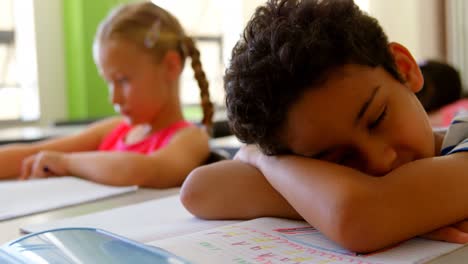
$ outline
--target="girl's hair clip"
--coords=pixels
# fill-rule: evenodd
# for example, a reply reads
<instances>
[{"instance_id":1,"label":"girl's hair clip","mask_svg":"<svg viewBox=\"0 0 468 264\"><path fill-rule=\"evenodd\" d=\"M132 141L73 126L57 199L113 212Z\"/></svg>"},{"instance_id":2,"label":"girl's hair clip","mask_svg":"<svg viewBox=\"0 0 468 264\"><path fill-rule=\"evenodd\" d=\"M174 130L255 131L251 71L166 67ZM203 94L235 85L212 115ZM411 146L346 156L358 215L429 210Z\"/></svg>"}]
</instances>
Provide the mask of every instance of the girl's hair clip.
<instances>
[{"instance_id":1,"label":"girl's hair clip","mask_svg":"<svg viewBox=\"0 0 468 264\"><path fill-rule=\"evenodd\" d=\"M160 35L160 24L161 24L159 20L156 20L151 27L147 33L144 41L144 45L148 48L153 48L157 41Z\"/></svg>"}]
</instances>

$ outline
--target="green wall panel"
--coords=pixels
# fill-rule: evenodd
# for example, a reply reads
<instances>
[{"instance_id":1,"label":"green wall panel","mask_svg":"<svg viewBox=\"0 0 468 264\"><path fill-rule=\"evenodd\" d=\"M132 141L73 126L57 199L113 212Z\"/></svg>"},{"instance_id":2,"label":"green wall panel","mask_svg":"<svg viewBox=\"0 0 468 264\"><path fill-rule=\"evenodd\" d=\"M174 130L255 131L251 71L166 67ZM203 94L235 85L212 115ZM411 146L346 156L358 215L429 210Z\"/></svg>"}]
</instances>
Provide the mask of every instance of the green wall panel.
<instances>
[{"instance_id":1,"label":"green wall panel","mask_svg":"<svg viewBox=\"0 0 468 264\"><path fill-rule=\"evenodd\" d=\"M107 86L98 73L92 57L92 44L97 27L100 22L113 7L121 3L130 2L132 0L64 0L64 20L66 60L67 90L69 119L79 119L101 117L115 114L112 107L109 102Z\"/></svg>"}]
</instances>

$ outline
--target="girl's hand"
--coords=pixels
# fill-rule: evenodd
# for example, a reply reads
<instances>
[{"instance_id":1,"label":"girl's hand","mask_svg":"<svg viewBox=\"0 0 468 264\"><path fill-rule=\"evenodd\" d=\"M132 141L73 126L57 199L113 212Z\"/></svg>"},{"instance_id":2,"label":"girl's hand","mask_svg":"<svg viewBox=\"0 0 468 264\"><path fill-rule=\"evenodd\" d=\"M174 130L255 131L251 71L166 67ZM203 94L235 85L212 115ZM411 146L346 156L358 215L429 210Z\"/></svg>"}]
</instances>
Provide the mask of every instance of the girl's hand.
<instances>
[{"instance_id":1,"label":"girl's hand","mask_svg":"<svg viewBox=\"0 0 468 264\"><path fill-rule=\"evenodd\" d=\"M65 160L65 153L50 151L42 151L34 155L28 157L23 160L22 165L20 179L24 180L30 178L43 178L53 176L59 176L68 175Z\"/></svg>"},{"instance_id":2,"label":"girl's hand","mask_svg":"<svg viewBox=\"0 0 468 264\"><path fill-rule=\"evenodd\" d=\"M233 159L238 160L251 165L258 168L259 164L259 159L265 155L254 145L244 145L246 146L242 146L236 154Z\"/></svg>"},{"instance_id":3,"label":"girl's hand","mask_svg":"<svg viewBox=\"0 0 468 264\"><path fill-rule=\"evenodd\" d=\"M443 227L426 234L421 237L425 238L440 241L444 241L454 243L458 243L463 244L468 243L468 223L467 219L457 223L453 225Z\"/></svg>"}]
</instances>

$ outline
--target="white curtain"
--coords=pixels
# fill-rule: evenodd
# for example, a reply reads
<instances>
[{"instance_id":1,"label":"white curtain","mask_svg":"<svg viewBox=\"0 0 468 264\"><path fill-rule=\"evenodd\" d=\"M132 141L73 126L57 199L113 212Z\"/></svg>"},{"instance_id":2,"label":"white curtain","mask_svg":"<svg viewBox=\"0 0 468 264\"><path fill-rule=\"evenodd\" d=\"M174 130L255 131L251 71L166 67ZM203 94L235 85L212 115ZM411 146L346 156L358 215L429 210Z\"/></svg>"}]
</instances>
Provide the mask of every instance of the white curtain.
<instances>
[{"instance_id":1,"label":"white curtain","mask_svg":"<svg viewBox=\"0 0 468 264\"><path fill-rule=\"evenodd\" d=\"M465 91L468 91L468 17L465 15L468 14L468 1L464 0L446 0L447 36L447 48L448 62L455 66L460 72Z\"/></svg>"}]
</instances>

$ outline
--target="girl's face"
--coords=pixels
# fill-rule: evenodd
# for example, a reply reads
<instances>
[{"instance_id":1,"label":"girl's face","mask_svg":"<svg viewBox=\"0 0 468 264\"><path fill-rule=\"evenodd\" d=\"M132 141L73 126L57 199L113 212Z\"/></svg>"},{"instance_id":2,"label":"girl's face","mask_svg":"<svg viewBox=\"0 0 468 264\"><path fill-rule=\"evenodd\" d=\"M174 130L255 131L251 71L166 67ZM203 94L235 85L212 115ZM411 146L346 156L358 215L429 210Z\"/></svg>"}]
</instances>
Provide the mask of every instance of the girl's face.
<instances>
[{"instance_id":1,"label":"girl's face","mask_svg":"<svg viewBox=\"0 0 468 264\"><path fill-rule=\"evenodd\" d=\"M163 110L170 99L173 92L164 73L164 68L157 64L151 56L138 49L135 45L129 42L121 40L115 41L109 40L98 47L95 59L102 77L107 83L109 87L110 99L115 108L126 118L129 123L133 125L153 122Z\"/></svg>"},{"instance_id":2,"label":"girl's face","mask_svg":"<svg viewBox=\"0 0 468 264\"><path fill-rule=\"evenodd\" d=\"M299 101L290 108L284 129L285 133L283 140L293 153L305 156L317 158L351 167L374 176L383 176L397 167L415 160L434 156L437 150L434 136L426 114L414 93L420 89L421 80L418 75L419 70L408 75L404 72L405 83L401 83L380 67L375 68L352 64L348 64L335 71L324 84L306 91Z\"/></svg>"}]
</instances>

